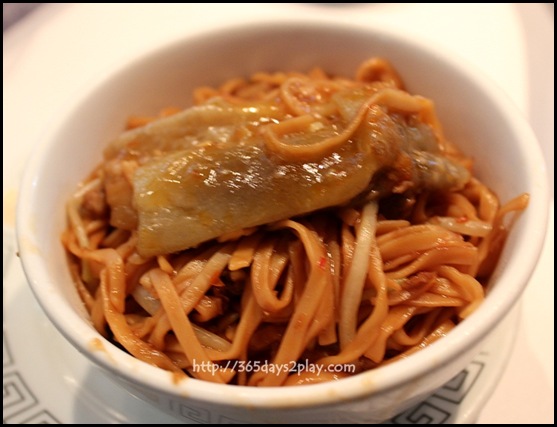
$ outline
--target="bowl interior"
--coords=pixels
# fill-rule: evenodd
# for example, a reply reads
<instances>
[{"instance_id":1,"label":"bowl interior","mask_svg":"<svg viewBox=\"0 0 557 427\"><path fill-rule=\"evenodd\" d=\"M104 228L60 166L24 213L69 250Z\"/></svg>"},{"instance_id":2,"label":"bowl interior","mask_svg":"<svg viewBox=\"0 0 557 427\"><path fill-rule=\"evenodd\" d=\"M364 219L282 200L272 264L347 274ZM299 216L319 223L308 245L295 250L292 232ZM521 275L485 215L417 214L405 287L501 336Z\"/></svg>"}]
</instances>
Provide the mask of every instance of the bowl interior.
<instances>
[{"instance_id":1,"label":"bowl interior","mask_svg":"<svg viewBox=\"0 0 557 427\"><path fill-rule=\"evenodd\" d=\"M316 65L332 73L353 76L358 64L371 56L381 56L390 60L405 81L408 90L433 99L447 135L466 153L475 157L475 173L505 201L523 192L531 193L531 204L513 229L495 276L498 282L485 304L469 319L458 327L463 333L447 337L444 347L433 346L415 357L414 361L397 363L401 368L386 367L387 374L371 373L378 388L422 373L437 360L444 360L487 333L519 296L534 266L543 240L546 209L545 179L539 150L528 128L507 100L492 85L477 77L476 72L438 51L383 30L362 29L319 23L294 24L276 23L222 30L206 35L189 37L127 64L114 74L90 86L65 113L45 137L40 149L29 165L22 187L18 215L18 241L25 269L34 292L48 315L65 336L83 352L91 350L91 340L98 337L90 325L70 277L60 239L65 223L65 205L76 186L101 159L102 149L120 132L127 117L134 114L154 114L165 106L189 106L193 89L202 85L216 85L232 77L249 75L257 71L308 70ZM121 360L133 367L134 362L122 352L105 346L115 364L102 351L89 356L110 369L116 369ZM154 383L164 377L159 370L142 368Z\"/></svg>"}]
</instances>

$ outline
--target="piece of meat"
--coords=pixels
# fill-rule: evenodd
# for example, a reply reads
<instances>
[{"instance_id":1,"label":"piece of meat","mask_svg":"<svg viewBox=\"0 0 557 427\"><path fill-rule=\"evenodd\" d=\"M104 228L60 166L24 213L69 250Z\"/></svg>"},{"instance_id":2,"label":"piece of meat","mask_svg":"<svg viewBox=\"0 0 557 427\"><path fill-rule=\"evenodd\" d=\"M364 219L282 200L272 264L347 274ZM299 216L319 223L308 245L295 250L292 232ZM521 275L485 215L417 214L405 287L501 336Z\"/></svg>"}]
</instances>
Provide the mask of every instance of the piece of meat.
<instances>
[{"instance_id":1,"label":"piece of meat","mask_svg":"<svg viewBox=\"0 0 557 427\"><path fill-rule=\"evenodd\" d=\"M468 171L459 164L442 155L432 127L424 120L419 120L423 101L399 90L373 87L350 89L332 98L332 106L327 117L310 112L305 116L293 118L285 109L265 103L234 105L221 100L197 107L124 134L114 142L106 152L108 159L135 159L139 165L133 179L133 203L126 204L138 212L138 249L141 255L150 256L174 252L196 246L223 234L304 214L321 209L345 204L365 193L372 198L383 197L381 189L373 188L373 178L378 171L389 177L388 191L461 188L469 179Z\"/></svg>"}]
</instances>

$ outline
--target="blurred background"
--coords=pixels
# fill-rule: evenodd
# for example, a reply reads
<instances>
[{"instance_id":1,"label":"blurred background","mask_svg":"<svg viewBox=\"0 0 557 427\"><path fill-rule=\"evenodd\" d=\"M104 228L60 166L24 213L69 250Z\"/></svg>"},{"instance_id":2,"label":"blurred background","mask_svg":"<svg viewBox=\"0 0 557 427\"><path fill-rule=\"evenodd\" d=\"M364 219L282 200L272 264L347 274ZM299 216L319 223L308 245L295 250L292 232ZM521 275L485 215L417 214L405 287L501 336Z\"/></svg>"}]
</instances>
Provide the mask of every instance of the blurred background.
<instances>
[{"instance_id":1,"label":"blurred background","mask_svg":"<svg viewBox=\"0 0 557 427\"><path fill-rule=\"evenodd\" d=\"M43 4L41 3L3 3L3 29L4 31L9 27L15 23L20 19L33 10Z\"/></svg>"}]
</instances>

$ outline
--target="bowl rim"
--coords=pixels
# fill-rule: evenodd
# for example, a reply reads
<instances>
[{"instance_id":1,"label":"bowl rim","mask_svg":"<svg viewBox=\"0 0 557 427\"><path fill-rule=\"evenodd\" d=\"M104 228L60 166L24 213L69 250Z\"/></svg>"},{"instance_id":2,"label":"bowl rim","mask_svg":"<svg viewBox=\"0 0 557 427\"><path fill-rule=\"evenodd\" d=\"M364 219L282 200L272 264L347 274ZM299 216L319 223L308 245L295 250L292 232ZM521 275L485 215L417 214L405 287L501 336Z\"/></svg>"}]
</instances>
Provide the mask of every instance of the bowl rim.
<instances>
[{"instance_id":1,"label":"bowl rim","mask_svg":"<svg viewBox=\"0 0 557 427\"><path fill-rule=\"evenodd\" d=\"M443 366L484 337L505 317L522 293L537 263L544 242L548 211L548 190L543 158L535 137L523 116L506 94L472 65L441 48L413 36L401 34L386 26L367 27L360 24L348 24L328 19L313 19L299 18L294 20L272 19L263 22L237 24L187 35L144 52L131 60L127 60L107 76L102 76L71 103L64 108L59 120L51 125L42 139L39 147L26 166L17 207L16 234L21 261L28 281L37 300L57 329L82 353L94 362L129 382L141 386L145 385L168 395L185 397L202 402L238 406L239 402L256 407L306 407L324 405L386 392L403 383L426 375L429 370ZM72 111L105 84L143 61L149 61L153 56L165 54L191 41L228 32L265 30L271 28L275 30L281 28L331 29L362 33L369 37L386 37L399 44L410 45L440 59L481 89L505 116L515 119L508 123L519 142L515 148L519 150L533 181L529 212L532 224L528 251L531 255L523 260L519 273L509 277L504 271L498 280L510 280L514 285L510 295L507 288L495 287L491 293L491 308L483 311L482 306L465 321L456 326L459 333L452 333L405 360L337 381L289 388L287 394L282 387L257 388L213 383L189 378L176 385L171 373L139 361L103 338L72 310L60 295L53 293L42 285L43 279L49 273L35 252L28 249L33 234L27 218L36 208L34 199L40 172L43 168L43 160L56 134L61 131ZM101 344L102 351L91 351L92 340ZM69 320L78 322L71 331L64 326ZM141 381L133 374L141 370Z\"/></svg>"}]
</instances>

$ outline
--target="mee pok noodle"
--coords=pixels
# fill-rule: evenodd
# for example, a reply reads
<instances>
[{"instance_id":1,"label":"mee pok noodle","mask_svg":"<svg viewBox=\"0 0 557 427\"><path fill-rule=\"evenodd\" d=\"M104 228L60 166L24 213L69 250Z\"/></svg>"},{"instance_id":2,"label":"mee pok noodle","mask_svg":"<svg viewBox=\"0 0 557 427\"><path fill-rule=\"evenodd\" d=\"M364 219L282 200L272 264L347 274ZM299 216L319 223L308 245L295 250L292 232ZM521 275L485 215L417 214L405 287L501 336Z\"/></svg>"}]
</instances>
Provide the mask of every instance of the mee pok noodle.
<instances>
[{"instance_id":1,"label":"mee pok noodle","mask_svg":"<svg viewBox=\"0 0 557 427\"><path fill-rule=\"evenodd\" d=\"M194 93L195 106L184 110L167 110L158 117L131 117L127 129L107 146L102 163L86 178L68 203L68 227L62 238L78 290L97 331L138 359L178 374L215 382L255 386L295 385L338 379L405 358L447 334L482 302L487 281L497 261L512 220L528 205L528 195L521 195L501 206L497 196L472 174L472 162L445 138L432 101L406 91L399 75L387 61L374 57L361 65L353 79L329 75L318 68L305 74L282 72L253 74L249 79L233 78L218 88L199 87Z\"/></svg>"}]
</instances>

